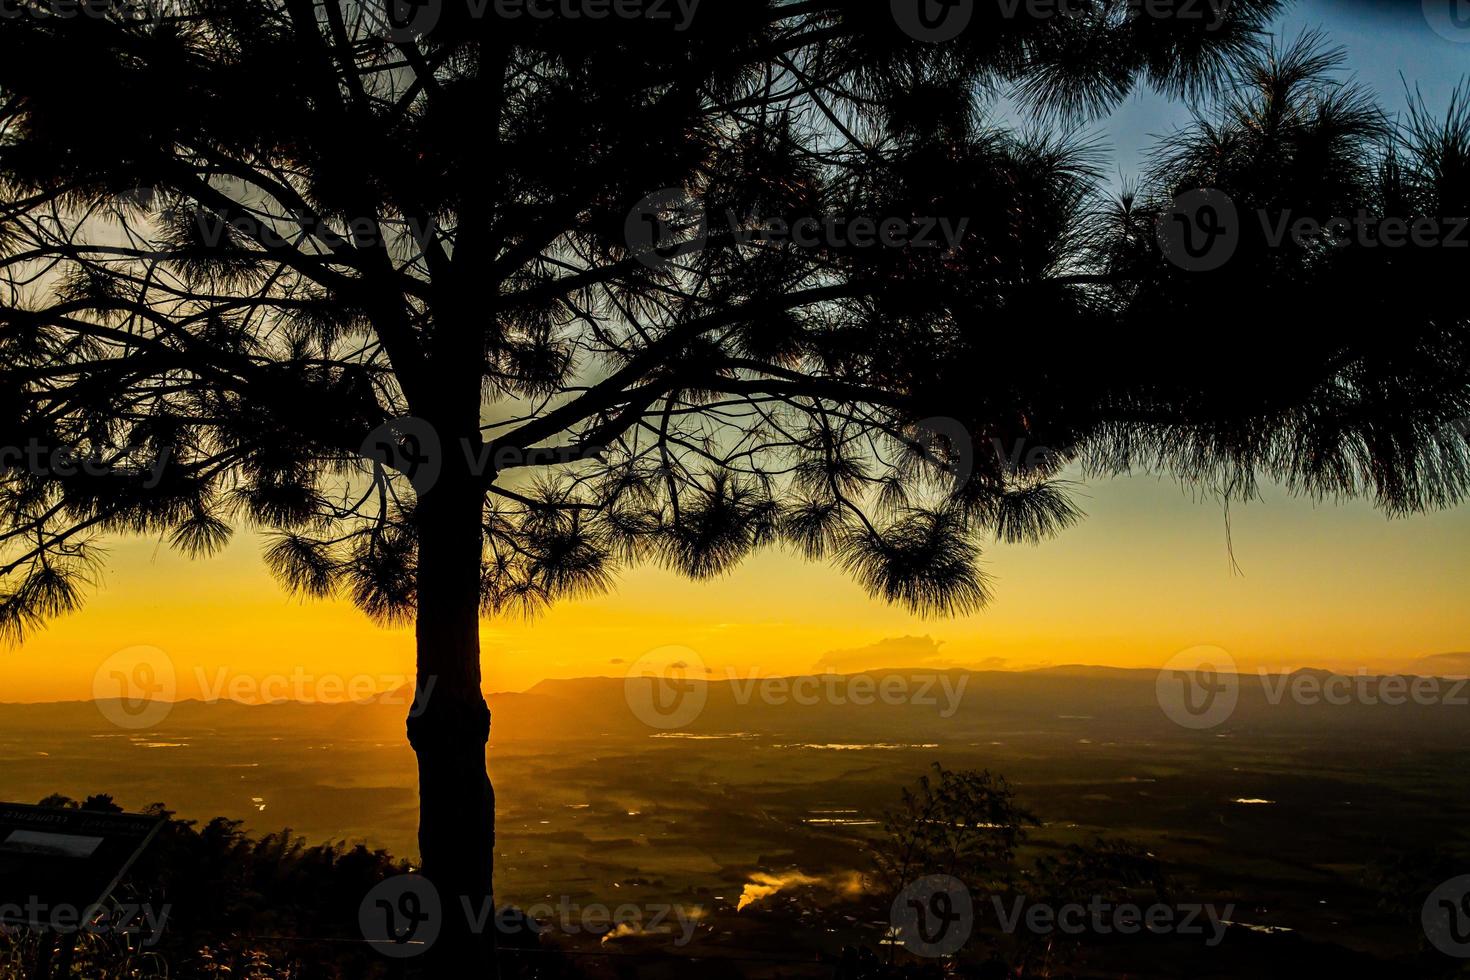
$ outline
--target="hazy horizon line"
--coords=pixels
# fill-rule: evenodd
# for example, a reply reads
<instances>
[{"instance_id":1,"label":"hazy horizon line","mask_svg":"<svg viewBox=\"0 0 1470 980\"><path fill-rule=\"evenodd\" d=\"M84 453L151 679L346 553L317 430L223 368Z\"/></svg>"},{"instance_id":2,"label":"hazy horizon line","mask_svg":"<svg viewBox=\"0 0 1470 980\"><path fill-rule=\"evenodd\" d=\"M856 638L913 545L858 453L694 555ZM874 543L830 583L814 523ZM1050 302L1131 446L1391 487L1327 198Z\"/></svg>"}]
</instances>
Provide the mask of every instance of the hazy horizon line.
<instances>
[{"instance_id":1,"label":"hazy horizon line","mask_svg":"<svg viewBox=\"0 0 1470 980\"><path fill-rule=\"evenodd\" d=\"M853 677L869 674L1028 674L1077 670L1157 674L1164 666L1125 666L1072 662L1061 664L1010 668L1002 667L936 666L876 667L845 671L832 670L785 673L763 673L755 670L725 676L689 677L688 681L710 684L733 683L757 678L774 680L829 676ZM371 705L393 696L402 697L410 683L363 698L319 699L285 698L256 701L245 701L227 697L211 698L207 696L147 700L174 705L199 704L232 704L244 707L265 707L287 705L318 706ZM1304 673L1375 678L1398 677L1432 677L1444 680L1470 679L1470 671L1459 673L1428 673L1360 668L1350 672L1315 666L1273 669L1257 666L1220 672L1240 677L1278 677ZM589 681L622 682L632 675L589 674L571 677L543 678L521 690L493 690L482 688L482 695L488 699L530 694L543 685L568 684ZM83 705L129 700L121 697L95 698L0 701L0 707ZM1417 658L1413 664L1464 657L1470 669L1470 651L1451 651Z\"/></svg>"}]
</instances>

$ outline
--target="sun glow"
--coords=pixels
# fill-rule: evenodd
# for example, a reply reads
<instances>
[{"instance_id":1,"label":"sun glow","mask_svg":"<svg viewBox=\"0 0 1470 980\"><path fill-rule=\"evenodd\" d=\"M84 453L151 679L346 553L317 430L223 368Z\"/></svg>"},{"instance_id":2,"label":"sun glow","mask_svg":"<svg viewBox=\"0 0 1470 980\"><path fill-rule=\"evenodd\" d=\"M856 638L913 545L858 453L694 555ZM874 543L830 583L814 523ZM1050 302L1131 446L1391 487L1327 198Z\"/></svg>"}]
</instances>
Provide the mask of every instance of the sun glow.
<instances>
[{"instance_id":1,"label":"sun glow","mask_svg":"<svg viewBox=\"0 0 1470 980\"><path fill-rule=\"evenodd\" d=\"M482 630L486 690L523 690L546 678L622 675L634 660L655 647L680 644L698 651L715 678L914 666L1019 669L1074 663L1155 668L1180 650L1205 642L1228 649L1242 668L1315 666L1342 671L1404 669L1425 656L1465 650L1470 639L1470 607L1463 602L1463 584L1470 579L1470 507L1390 522L1361 502L1326 508L1272 493L1265 502L1235 509L1231 530L1237 570L1231 566L1225 523L1217 506L1193 501L1167 482L1137 478L1084 487L1078 499L1090 515L1077 527L1037 547L993 545L985 553L996 601L980 614L954 619L924 619L872 599L839 572L778 551L761 553L715 583L692 583L655 567L630 568L611 594L562 603L538 620L486 620ZM413 630L379 628L344 601L301 602L288 597L261 566L259 541L242 532L222 555L195 562L154 541L115 541L99 586L87 606L10 651L0 701L90 699L94 672L112 653L147 644L166 651L178 668L178 698L199 698L219 688L220 678L278 676L412 678L414 658Z\"/></svg>"}]
</instances>

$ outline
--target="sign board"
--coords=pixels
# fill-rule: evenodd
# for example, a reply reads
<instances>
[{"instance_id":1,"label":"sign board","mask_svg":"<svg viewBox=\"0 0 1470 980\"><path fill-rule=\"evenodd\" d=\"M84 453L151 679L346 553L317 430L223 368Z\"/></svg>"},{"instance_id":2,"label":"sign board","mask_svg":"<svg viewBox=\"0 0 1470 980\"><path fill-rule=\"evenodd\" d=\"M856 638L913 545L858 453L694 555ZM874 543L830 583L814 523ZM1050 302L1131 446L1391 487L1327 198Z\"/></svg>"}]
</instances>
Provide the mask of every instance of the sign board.
<instances>
[{"instance_id":1,"label":"sign board","mask_svg":"<svg viewBox=\"0 0 1470 980\"><path fill-rule=\"evenodd\" d=\"M0 923L45 928L55 909L86 910L104 901L162 826L165 818L123 814L0 803Z\"/></svg>"}]
</instances>

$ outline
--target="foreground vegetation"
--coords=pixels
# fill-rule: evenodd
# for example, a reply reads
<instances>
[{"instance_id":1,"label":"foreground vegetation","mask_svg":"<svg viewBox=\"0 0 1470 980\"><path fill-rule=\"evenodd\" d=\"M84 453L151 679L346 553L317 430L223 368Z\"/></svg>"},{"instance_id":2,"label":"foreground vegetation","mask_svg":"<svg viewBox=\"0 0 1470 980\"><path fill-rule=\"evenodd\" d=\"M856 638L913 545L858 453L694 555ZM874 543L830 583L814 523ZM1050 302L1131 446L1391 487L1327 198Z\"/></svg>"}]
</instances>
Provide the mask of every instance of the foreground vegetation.
<instances>
[{"instance_id":1,"label":"foreground vegetation","mask_svg":"<svg viewBox=\"0 0 1470 980\"><path fill-rule=\"evenodd\" d=\"M795 889L741 914L752 929L809 941L813 932L837 933L820 957L777 964L754 955L767 944L717 943L710 923L694 946L671 946L668 936L618 944L605 954L597 936L571 938L544 932L541 939L501 940L501 977L543 980L672 975L694 968L715 978L768 977L898 980L1169 975L1169 970L1214 962L1224 976L1247 964L1271 969L1339 965L1338 952L1290 935L1263 935L1233 926L1223 946L1205 948L1199 937L1144 934L1135 938L1004 928L994 909L1107 902L1180 907L1204 897L1188 875L1170 873L1161 855L1135 841L1097 837L1039 845L1030 834L1041 822L1002 775L934 766L886 810L880 831L870 836L860 889L836 902ZM199 825L155 804L147 812L166 818L165 827L113 897L119 903L148 903L167 910L166 927L156 935L81 935L69 965L55 964L53 976L109 980L219 980L335 980L421 976L422 963L387 958L361 940L358 912L364 896L383 880L413 869L384 850L338 842L313 845L287 831L251 836L239 821L219 817ZM882 933L895 899L914 881L937 875L955 878L976 899L966 941L954 955L914 955L893 931ZM1364 884L1380 896L1384 922L1416 920L1425 892L1458 866L1438 855L1388 854L1366 872ZM33 933L0 931L0 980L26 977L42 940ZM43 805L120 812L111 798L102 794L79 802L57 795L40 801ZM1427 952L1405 976L1452 976L1456 965ZM1270 890L1232 897L1249 917ZM862 937L842 926L843 919L873 924ZM1363 956L1363 966L1386 965Z\"/></svg>"}]
</instances>

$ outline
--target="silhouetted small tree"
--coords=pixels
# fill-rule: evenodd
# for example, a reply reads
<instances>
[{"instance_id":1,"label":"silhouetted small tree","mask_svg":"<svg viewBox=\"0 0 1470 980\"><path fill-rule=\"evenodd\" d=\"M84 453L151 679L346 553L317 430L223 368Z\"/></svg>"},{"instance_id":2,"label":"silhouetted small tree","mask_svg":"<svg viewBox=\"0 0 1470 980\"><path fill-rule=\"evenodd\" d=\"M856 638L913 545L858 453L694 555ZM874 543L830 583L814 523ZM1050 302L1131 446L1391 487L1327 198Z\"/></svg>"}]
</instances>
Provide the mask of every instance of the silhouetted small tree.
<instances>
[{"instance_id":1,"label":"silhouetted small tree","mask_svg":"<svg viewBox=\"0 0 1470 980\"><path fill-rule=\"evenodd\" d=\"M921 775L915 787L903 788L899 805L884 813L884 835L874 853L879 879L890 898L910 882L927 875L949 875L973 889L991 890L1013 879L1015 851L1026 840L1028 827L1040 825L1036 817L1016 801L1014 791L1004 777L985 771L953 771L935 763L933 776Z\"/></svg>"},{"instance_id":2,"label":"silhouetted small tree","mask_svg":"<svg viewBox=\"0 0 1470 980\"><path fill-rule=\"evenodd\" d=\"M900 804L884 813L883 832L874 844L875 875L883 911L906 888L934 875L952 878L969 893L969 916L954 909L967 938L946 969L963 976L1050 976L1075 964L1087 939L1084 931L1055 929L1035 934L1024 925L1027 906L1044 905L1054 914L1067 905L1088 909L1099 903L1166 900L1171 892L1162 861L1141 845L1128 840L1098 837L1022 857L1018 853L1041 821L1021 804L1006 777L986 771L948 770L936 762L933 776L921 776L915 787L902 789ZM895 963L894 940L900 938L891 927L886 962L868 950L845 949L838 972L843 980L884 980L943 973L935 964ZM994 915L1010 938L996 940L980 931ZM916 892L921 902L931 891Z\"/></svg>"},{"instance_id":3,"label":"silhouetted small tree","mask_svg":"<svg viewBox=\"0 0 1470 980\"><path fill-rule=\"evenodd\" d=\"M1057 853L1040 855L1025 876L1013 881L1013 892L1027 903L1044 904L1055 911L1069 905L1089 908L1096 902L1115 907L1124 902L1143 906L1168 899L1170 890L1161 861L1143 846L1128 840L1097 837L1084 844L1068 844ZM1074 965L1089 934L1056 929L1041 935L1023 928L1015 932L1015 947L1010 959L1015 976L1049 977Z\"/></svg>"}]
</instances>

